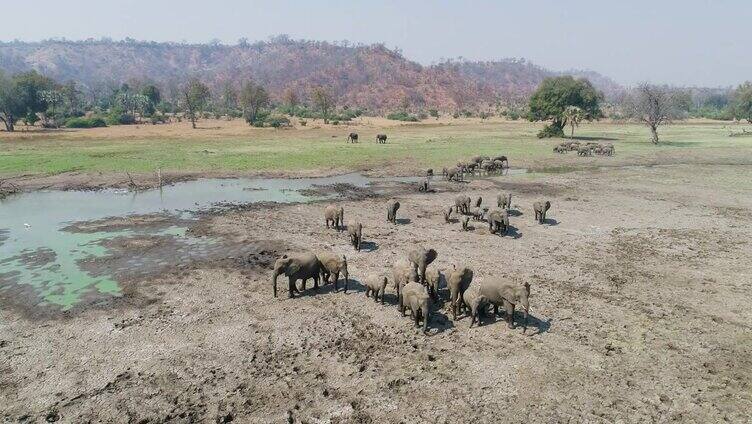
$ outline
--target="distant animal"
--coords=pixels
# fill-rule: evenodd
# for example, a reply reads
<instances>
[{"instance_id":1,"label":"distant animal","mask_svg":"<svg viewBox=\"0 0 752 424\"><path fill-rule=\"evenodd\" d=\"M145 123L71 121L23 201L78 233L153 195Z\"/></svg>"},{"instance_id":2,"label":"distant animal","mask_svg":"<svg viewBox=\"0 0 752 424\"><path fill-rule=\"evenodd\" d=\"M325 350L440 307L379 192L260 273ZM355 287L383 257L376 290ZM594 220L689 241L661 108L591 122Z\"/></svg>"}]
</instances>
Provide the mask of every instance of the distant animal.
<instances>
[{"instance_id":1,"label":"distant animal","mask_svg":"<svg viewBox=\"0 0 752 424\"><path fill-rule=\"evenodd\" d=\"M479 196L476 201L475 203L475 207L480 207L482 203L482 199L483 200L481 196Z\"/></svg>"},{"instance_id":2,"label":"distant animal","mask_svg":"<svg viewBox=\"0 0 752 424\"><path fill-rule=\"evenodd\" d=\"M356 143L358 142L358 134L353 132L351 132L348 137L347 141L349 142Z\"/></svg>"},{"instance_id":3,"label":"distant animal","mask_svg":"<svg viewBox=\"0 0 752 424\"><path fill-rule=\"evenodd\" d=\"M566 153L569 149L566 146L562 145L558 145L553 148L553 152L562 154Z\"/></svg>"},{"instance_id":4,"label":"distant animal","mask_svg":"<svg viewBox=\"0 0 752 424\"><path fill-rule=\"evenodd\" d=\"M362 224L357 222L352 225L348 227L348 233L351 243L356 250L359 251L361 250L362 234Z\"/></svg>"},{"instance_id":5,"label":"distant animal","mask_svg":"<svg viewBox=\"0 0 752 424\"><path fill-rule=\"evenodd\" d=\"M344 225L344 208L333 205L328 205L325 209L325 221L327 229L330 228L330 224L339 231L341 230Z\"/></svg>"},{"instance_id":6,"label":"distant animal","mask_svg":"<svg viewBox=\"0 0 752 424\"><path fill-rule=\"evenodd\" d=\"M450 217L453 210L453 206L450 205L450 206L445 207L442 211L444 216L445 222L448 223L450 222Z\"/></svg>"},{"instance_id":7,"label":"distant animal","mask_svg":"<svg viewBox=\"0 0 752 424\"><path fill-rule=\"evenodd\" d=\"M500 233L503 235L507 233L509 225L509 216L507 210L495 209L488 213L487 218L490 233L495 234Z\"/></svg>"},{"instance_id":8,"label":"distant animal","mask_svg":"<svg viewBox=\"0 0 752 424\"><path fill-rule=\"evenodd\" d=\"M461 220L461 224L463 231L468 231L469 229L468 225L469 223L470 217L468 216L464 216L459 220Z\"/></svg>"},{"instance_id":9,"label":"distant animal","mask_svg":"<svg viewBox=\"0 0 752 424\"><path fill-rule=\"evenodd\" d=\"M550 200L545 202L534 202L533 206L535 214L535 219L541 224L543 224L546 218L546 212L550 209L551 205Z\"/></svg>"},{"instance_id":10,"label":"distant animal","mask_svg":"<svg viewBox=\"0 0 752 424\"><path fill-rule=\"evenodd\" d=\"M463 295L465 291L470 285L472 281L474 272L470 268L463 266L455 266L453 271L447 279L447 283L450 293L450 300L452 307L453 319L456 319L457 311L462 312L463 300Z\"/></svg>"},{"instance_id":11,"label":"distant animal","mask_svg":"<svg viewBox=\"0 0 752 424\"><path fill-rule=\"evenodd\" d=\"M434 249L426 249L421 246L416 246L408 252L407 260L408 260L418 272L419 280L422 284L426 284L426 268L437 258L437 251Z\"/></svg>"},{"instance_id":12,"label":"distant animal","mask_svg":"<svg viewBox=\"0 0 752 424\"><path fill-rule=\"evenodd\" d=\"M415 267L405 259L399 260L393 264L392 268L393 286L399 298L402 287L411 282L418 282L418 274Z\"/></svg>"},{"instance_id":13,"label":"distant animal","mask_svg":"<svg viewBox=\"0 0 752 424\"><path fill-rule=\"evenodd\" d=\"M469 288L464 291L463 296L463 302L466 308L469 308L469 314L471 318L470 327L477 321L478 325L481 326L481 316L489 303L487 298L480 293L480 285L476 283L477 284L471 284Z\"/></svg>"},{"instance_id":14,"label":"distant animal","mask_svg":"<svg viewBox=\"0 0 752 424\"><path fill-rule=\"evenodd\" d=\"M386 287L388 283L388 280L386 276L378 274L369 274L364 280L364 284L366 289L365 292L366 297L372 295L375 301L380 301L383 305L384 301L384 296Z\"/></svg>"},{"instance_id":15,"label":"distant animal","mask_svg":"<svg viewBox=\"0 0 752 424\"><path fill-rule=\"evenodd\" d=\"M577 152L578 156L590 156L592 151L590 146L580 146L577 148Z\"/></svg>"},{"instance_id":16,"label":"distant animal","mask_svg":"<svg viewBox=\"0 0 752 424\"><path fill-rule=\"evenodd\" d=\"M416 328L420 326L420 320L423 319L423 333L427 332L427 327L430 316L430 311L431 299L425 287L418 283L412 282L405 285L399 296L399 305L402 316L405 316L405 307L411 310L411 316L414 320Z\"/></svg>"},{"instance_id":17,"label":"distant animal","mask_svg":"<svg viewBox=\"0 0 752 424\"><path fill-rule=\"evenodd\" d=\"M497 160L503 163L503 165L507 167L508 169L508 158L504 155L500 155L496 157L495 156L494 161L498 161Z\"/></svg>"},{"instance_id":18,"label":"distant animal","mask_svg":"<svg viewBox=\"0 0 752 424\"><path fill-rule=\"evenodd\" d=\"M277 298L277 284L278 276L283 274L288 277L288 297L293 299L294 293L299 292L295 284L297 280L302 280L304 286L307 279L314 279L314 289L318 289L321 268L321 264L318 258L315 254L308 252L303 253L292 253L286 254L275 261L273 268L272 280L273 292L274 297Z\"/></svg>"},{"instance_id":19,"label":"distant animal","mask_svg":"<svg viewBox=\"0 0 752 424\"><path fill-rule=\"evenodd\" d=\"M462 177L461 170L458 168L452 168L450 169L445 169L445 171L444 175L446 179L446 180L450 181L454 180L455 181L461 181Z\"/></svg>"},{"instance_id":20,"label":"distant animal","mask_svg":"<svg viewBox=\"0 0 752 424\"><path fill-rule=\"evenodd\" d=\"M387 221L396 224L396 215L397 211L400 207L400 203L398 201L394 200L390 200L387 204Z\"/></svg>"},{"instance_id":21,"label":"distant animal","mask_svg":"<svg viewBox=\"0 0 752 424\"><path fill-rule=\"evenodd\" d=\"M315 254L321 264L320 270L322 282L323 283L329 282L330 276L336 292L338 288L338 281L340 273L344 276L344 291L346 294L348 287L348 279L349 279L347 258L343 255L338 255L333 252L327 251L322 251ZM305 280L303 283L303 289L305 289Z\"/></svg>"},{"instance_id":22,"label":"distant animal","mask_svg":"<svg viewBox=\"0 0 752 424\"><path fill-rule=\"evenodd\" d=\"M483 220L485 216L488 211L488 208L474 207L470 210L470 215L475 221L479 221Z\"/></svg>"},{"instance_id":23,"label":"distant animal","mask_svg":"<svg viewBox=\"0 0 752 424\"><path fill-rule=\"evenodd\" d=\"M510 193L505 194L507 195L499 194L497 197L497 207L507 210L511 208L511 202L512 194Z\"/></svg>"},{"instance_id":24,"label":"distant animal","mask_svg":"<svg viewBox=\"0 0 752 424\"><path fill-rule=\"evenodd\" d=\"M379 134L376 136L377 142L378 143L382 144L386 143L387 139L387 135L385 134Z\"/></svg>"},{"instance_id":25,"label":"distant animal","mask_svg":"<svg viewBox=\"0 0 752 424\"><path fill-rule=\"evenodd\" d=\"M426 174L427 177L433 177L434 175L434 170L432 168L428 168L430 169L427 169Z\"/></svg>"},{"instance_id":26,"label":"distant animal","mask_svg":"<svg viewBox=\"0 0 752 424\"><path fill-rule=\"evenodd\" d=\"M464 195L459 195L455 197L455 207L457 213L468 214L471 202L471 197Z\"/></svg>"},{"instance_id":27,"label":"distant animal","mask_svg":"<svg viewBox=\"0 0 752 424\"><path fill-rule=\"evenodd\" d=\"M429 180L427 179L419 183L418 187L418 191L421 192L428 192L429 188Z\"/></svg>"},{"instance_id":28,"label":"distant animal","mask_svg":"<svg viewBox=\"0 0 752 424\"><path fill-rule=\"evenodd\" d=\"M480 285L480 294L486 298L490 304L494 304L494 313L498 315L498 310L499 306L503 306L505 310L505 319L509 328L514 328L514 316L515 306L518 304L522 305L524 314L523 334L526 331L529 312L529 306L530 286L528 282L523 285L510 282L506 282L496 279L482 281Z\"/></svg>"}]
</instances>

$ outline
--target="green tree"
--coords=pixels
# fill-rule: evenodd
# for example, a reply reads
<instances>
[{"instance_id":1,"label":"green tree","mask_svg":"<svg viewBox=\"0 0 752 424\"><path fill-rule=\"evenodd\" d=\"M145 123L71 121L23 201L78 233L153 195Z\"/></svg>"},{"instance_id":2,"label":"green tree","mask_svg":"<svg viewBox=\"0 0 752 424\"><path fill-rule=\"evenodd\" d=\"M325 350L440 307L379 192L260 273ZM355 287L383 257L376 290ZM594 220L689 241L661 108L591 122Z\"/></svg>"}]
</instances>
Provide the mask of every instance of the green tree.
<instances>
[{"instance_id":1,"label":"green tree","mask_svg":"<svg viewBox=\"0 0 752 424\"><path fill-rule=\"evenodd\" d=\"M196 124L197 114L201 112L211 98L211 94L209 88L199 80L194 78L189 81L182 87L181 94L183 105L186 115L190 120L193 128L196 129Z\"/></svg>"},{"instance_id":2,"label":"green tree","mask_svg":"<svg viewBox=\"0 0 752 424\"><path fill-rule=\"evenodd\" d=\"M569 106L575 106L581 109L583 114L583 119L588 121L602 117L600 103L603 99L603 95L595 89L587 79L576 79L570 76L562 76L560 77L548 78L543 81L531 98L529 103L530 115L530 121L552 121L549 127L541 133L547 136L563 136L563 129L566 124L565 110Z\"/></svg>"},{"instance_id":3,"label":"green tree","mask_svg":"<svg viewBox=\"0 0 752 424\"><path fill-rule=\"evenodd\" d=\"M141 94L146 97L151 105L155 107L160 103L162 99L161 94L159 88L152 84L142 87Z\"/></svg>"},{"instance_id":4,"label":"green tree","mask_svg":"<svg viewBox=\"0 0 752 424\"><path fill-rule=\"evenodd\" d=\"M47 103L42 94L46 90L52 90L55 86L54 81L49 78L43 76L34 71L22 73L9 78L0 71L0 119L5 125L7 131L14 131L14 125L18 118L31 113L44 112L47 108Z\"/></svg>"},{"instance_id":5,"label":"green tree","mask_svg":"<svg viewBox=\"0 0 752 424\"><path fill-rule=\"evenodd\" d=\"M335 105L334 98L329 89L323 86L317 86L312 89L311 95L311 99L315 107L320 111L325 123L328 123L331 111Z\"/></svg>"},{"instance_id":6,"label":"green tree","mask_svg":"<svg viewBox=\"0 0 752 424\"><path fill-rule=\"evenodd\" d=\"M564 113L565 122L571 127L571 132L570 137L573 138L574 132L575 127L578 127L580 122L585 118L584 111L580 108L576 106L566 106Z\"/></svg>"},{"instance_id":7,"label":"green tree","mask_svg":"<svg viewBox=\"0 0 752 424\"><path fill-rule=\"evenodd\" d=\"M25 113L25 108L22 101L18 87L12 79L5 76L5 74L0 71L0 120L4 123L6 130L10 132L14 131L14 124L20 114L21 115Z\"/></svg>"},{"instance_id":8,"label":"green tree","mask_svg":"<svg viewBox=\"0 0 752 424\"><path fill-rule=\"evenodd\" d=\"M733 97L732 106L733 116L738 119L745 119L750 123L752 123L752 82L748 81L740 85L734 92Z\"/></svg>"},{"instance_id":9,"label":"green tree","mask_svg":"<svg viewBox=\"0 0 752 424\"><path fill-rule=\"evenodd\" d=\"M258 118L260 109L268 106L269 102L269 97L267 92L262 86L251 81L250 81L241 88L240 98L240 102L243 112L243 116L247 123L251 125L255 124Z\"/></svg>"}]
</instances>

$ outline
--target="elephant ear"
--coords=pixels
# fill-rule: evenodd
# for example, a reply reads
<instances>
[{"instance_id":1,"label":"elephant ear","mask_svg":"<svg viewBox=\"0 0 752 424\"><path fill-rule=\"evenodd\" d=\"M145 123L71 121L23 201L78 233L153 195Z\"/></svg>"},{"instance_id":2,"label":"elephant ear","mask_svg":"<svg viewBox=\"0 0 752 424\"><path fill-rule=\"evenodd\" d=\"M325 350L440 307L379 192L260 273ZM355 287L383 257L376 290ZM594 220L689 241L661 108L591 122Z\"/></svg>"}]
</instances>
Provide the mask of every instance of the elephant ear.
<instances>
[{"instance_id":1,"label":"elephant ear","mask_svg":"<svg viewBox=\"0 0 752 424\"><path fill-rule=\"evenodd\" d=\"M291 275L295 274L299 272L301 268L301 263L298 261L294 260L290 260L288 263L287 270L287 275Z\"/></svg>"},{"instance_id":2,"label":"elephant ear","mask_svg":"<svg viewBox=\"0 0 752 424\"><path fill-rule=\"evenodd\" d=\"M437 257L437 253L435 249L429 249L427 252L426 263L429 264L433 262L436 258Z\"/></svg>"}]
</instances>

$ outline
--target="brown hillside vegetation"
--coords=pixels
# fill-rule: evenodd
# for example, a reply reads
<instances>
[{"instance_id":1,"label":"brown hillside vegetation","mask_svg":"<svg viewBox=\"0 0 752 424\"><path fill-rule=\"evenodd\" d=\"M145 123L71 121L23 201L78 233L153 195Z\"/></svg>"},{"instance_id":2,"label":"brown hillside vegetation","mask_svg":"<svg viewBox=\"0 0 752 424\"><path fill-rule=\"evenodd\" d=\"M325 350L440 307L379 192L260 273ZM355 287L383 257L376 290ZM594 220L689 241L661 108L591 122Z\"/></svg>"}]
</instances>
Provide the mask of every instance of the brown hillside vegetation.
<instances>
[{"instance_id":1,"label":"brown hillside vegetation","mask_svg":"<svg viewBox=\"0 0 752 424\"><path fill-rule=\"evenodd\" d=\"M153 81L172 91L189 76L199 76L217 90L226 82L237 84L251 78L267 87L273 98L279 100L285 88L293 88L305 95L312 86L323 85L331 87L340 104L380 111L392 110L408 105L415 108L435 108L443 110L485 107L497 103L507 104L532 92L545 77L558 74L522 60L510 59L492 62L447 61L433 66L423 66L380 44L354 46L314 41L296 41L280 35L270 41L229 46L216 45L143 42L86 41L82 42L58 41L0 43L0 70L12 73L33 69L60 81L74 80L91 91L102 91L132 79ZM616 83L593 72L572 71L567 73L588 77L607 94L620 90Z\"/></svg>"}]
</instances>

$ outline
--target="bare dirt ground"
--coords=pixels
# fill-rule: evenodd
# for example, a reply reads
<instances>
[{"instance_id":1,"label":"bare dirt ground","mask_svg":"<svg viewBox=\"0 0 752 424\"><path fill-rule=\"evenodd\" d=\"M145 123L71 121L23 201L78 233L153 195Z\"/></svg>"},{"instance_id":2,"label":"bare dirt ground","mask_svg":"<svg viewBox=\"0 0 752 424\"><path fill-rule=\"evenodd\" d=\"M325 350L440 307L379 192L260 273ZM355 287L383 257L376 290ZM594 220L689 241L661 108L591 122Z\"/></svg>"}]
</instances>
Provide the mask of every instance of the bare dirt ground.
<instances>
[{"instance_id":1,"label":"bare dirt ground","mask_svg":"<svg viewBox=\"0 0 752 424\"><path fill-rule=\"evenodd\" d=\"M437 193L419 194L401 186L390 193L401 202L397 226L385 222L385 197L361 196L342 201L346 223L363 222L365 249L356 253L348 244L346 234L324 228L322 203L239 208L203 217L190 231L216 237L232 248L219 257L163 268L160 272L123 282L125 296L109 304L78 308L59 317L32 317L14 308L0 308L0 417L9 422L57 421L62 422L447 422L746 422L752 409L752 251L751 247L752 167L741 165L671 165L476 180L468 184L436 184ZM532 284L530 329L508 329L501 318L487 318L482 326L470 329L467 317L453 321L447 304L436 305L426 336L398 313L391 287L384 306L364 297L360 280L370 272L384 272L415 243L438 249L437 268L463 263L475 269L475 281L498 277ZM272 298L268 267L282 251L328 249L348 255L352 291L334 293L331 284L289 301L283 288L280 299ZM458 223L445 224L439 210L461 192L495 203L496 193L513 192L512 231L505 238L488 234L485 223L474 223L474 231L462 232ZM533 222L532 202L548 199L553 203L546 225ZM142 249L145 244L113 242L116 252Z\"/></svg>"}]
</instances>

